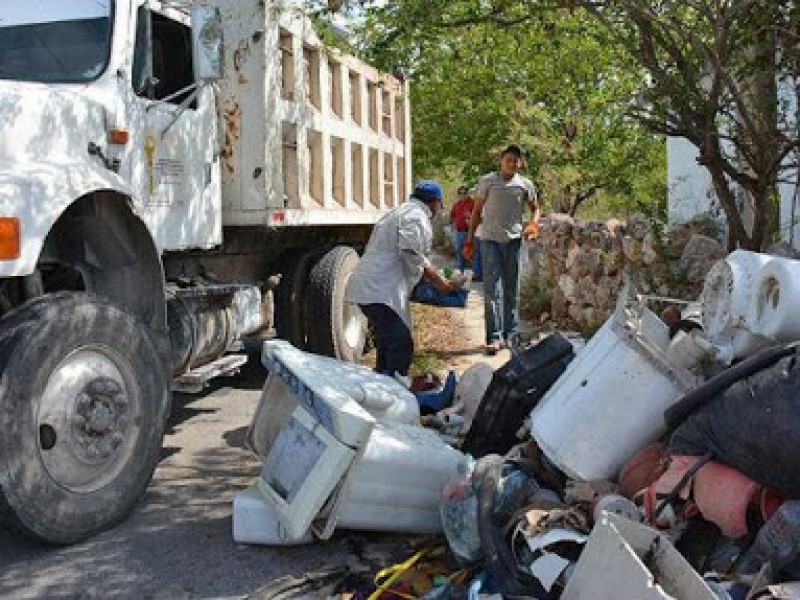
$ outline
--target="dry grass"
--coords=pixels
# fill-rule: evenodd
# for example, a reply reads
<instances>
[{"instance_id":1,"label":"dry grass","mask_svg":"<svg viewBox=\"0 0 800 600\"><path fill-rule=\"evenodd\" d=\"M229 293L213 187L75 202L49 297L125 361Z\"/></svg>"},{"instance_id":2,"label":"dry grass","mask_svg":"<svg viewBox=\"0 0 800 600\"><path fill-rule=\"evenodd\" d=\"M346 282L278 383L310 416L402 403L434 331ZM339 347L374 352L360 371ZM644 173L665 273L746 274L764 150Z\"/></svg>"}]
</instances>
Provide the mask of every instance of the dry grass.
<instances>
[{"instance_id":1,"label":"dry grass","mask_svg":"<svg viewBox=\"0 0 800 600\"><path fill-rule=\"evenodd\" d=\"M412 317L415 352L410 371L411 376L428 373L443 374L448 364L448 358L463 345L463 319L458 313L459 309L431 306L412 303ZM376 359L376 354L374 348L362 359L362 364L374 367Z\"/></svg>"}]
</instances>

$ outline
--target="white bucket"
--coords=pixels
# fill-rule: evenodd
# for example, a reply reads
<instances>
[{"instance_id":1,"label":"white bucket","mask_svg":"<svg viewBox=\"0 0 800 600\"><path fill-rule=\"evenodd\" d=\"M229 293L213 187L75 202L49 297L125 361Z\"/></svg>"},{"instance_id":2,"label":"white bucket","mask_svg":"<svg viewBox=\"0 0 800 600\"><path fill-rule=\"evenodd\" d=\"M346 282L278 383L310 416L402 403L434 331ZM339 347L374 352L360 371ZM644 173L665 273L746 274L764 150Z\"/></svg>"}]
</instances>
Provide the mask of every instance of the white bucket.
<instances>
[{"instance_id":1,"label":"white bucket","mask_svg":"<svg viewBox=\"0 0 800 600\"><path fill-rule=\"evenodd\" d=\"M752 328L758 333L769 338L784 342L800 340L800 313L797 309L797 303L800 298L800 261L786 258L774 258L760 271L758 287L753 304L754 323Z\"/></svg>"},{"instance_id":2,"label":"white bucket","mask_svg":"<svg viewBox=\"0 0 800 600\"><path fill-rule=\"evenodd\" d=\"M665 432L664 412L686 391L695 387L700 379L666 358L667 326L644 306L620 303L615 312L570 364L565 372L543 398L531 415L532 435L546 456L570 478L580 480L614 480L625 462L639 450Z\"/></svg>"},{"instance_id":3,"label":"white bucket","mask_svg":"<svg viewBox=\"0 0 800 600\"><path fill-rule=\"evenodd\" d=\"M763 340L753 332L754 324L753 302L756 295L761 270L775 257L764 254L741 250L737 250L715 264L709 272L706 278L701 298L703 313L702 319L704 332L713 343L722 346L731 346L735 358L743 358L755 352L764 345Z\"/></svg>"}]
</instances>

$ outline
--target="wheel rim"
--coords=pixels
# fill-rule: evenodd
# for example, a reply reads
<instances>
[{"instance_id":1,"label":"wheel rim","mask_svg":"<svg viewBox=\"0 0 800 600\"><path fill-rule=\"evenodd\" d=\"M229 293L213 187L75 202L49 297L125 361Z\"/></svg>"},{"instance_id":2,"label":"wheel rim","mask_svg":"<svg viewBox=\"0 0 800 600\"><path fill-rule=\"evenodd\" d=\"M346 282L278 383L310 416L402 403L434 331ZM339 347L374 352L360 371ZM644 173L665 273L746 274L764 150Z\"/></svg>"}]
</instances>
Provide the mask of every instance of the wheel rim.
<instances>
[{"instance_id":1,"label":"wheel rim","mask_svg":"<svg viewBox=\"0 0 800 600\"><path fill-rule=\"evenodd\" d=\"M51 478L61 486L75 493L88 493L103 488L117 477L131 457L140 425L142 398L134 372L120 354L108 346L96 345L82 347L71 352L53 369L39 402L37 420L41 461Z\"/></svg>"},{"instance_id":2,"label":"wheel rim","mask_svg":"<svg viewBox=\"0 0 800 600\"><path fill-rule=\"evenodd\" d=\"M349 348L354 349L358 348L362 341L365 328L365 317L357 305L349 303L345 303L344 308L344 338L346 343Z\"/></svg>"},{"instance_id":3,"label":"wheel rim","mask_svg":"<svg viewBox=\"0 0 800 600\"><path fill-rule=\"evenodd\" d=\"M342 314L343 318L343 334L344 342L349 349L354 350L358 350L363 341L366 328L366 318L357 305L349 302L343 302ZM346 289L355 266L342 278L342 289ZM353 357L354 360L359 357Z\"/></svg>"}]
</instances>

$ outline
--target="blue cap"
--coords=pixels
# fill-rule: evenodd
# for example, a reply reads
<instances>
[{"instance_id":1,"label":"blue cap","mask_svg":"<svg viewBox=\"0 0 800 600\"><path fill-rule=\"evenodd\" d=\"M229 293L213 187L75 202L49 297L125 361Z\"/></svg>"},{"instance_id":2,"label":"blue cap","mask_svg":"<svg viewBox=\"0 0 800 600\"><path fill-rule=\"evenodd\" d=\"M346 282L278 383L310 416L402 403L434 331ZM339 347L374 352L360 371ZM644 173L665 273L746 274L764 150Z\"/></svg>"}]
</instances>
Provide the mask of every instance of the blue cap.
<instances>
[{"instance_id":1,"label":"blue cap","mask_svg":"<svg viewBox=\"0 0 800 600\"><path fill-rule=\"evenodd\" d=\"M424 202L442 201L443 197L443 188L438 182L431 180L424 180L419 182L418 182L414 188L412 195L416 198Z\"/></svg>"}]
</instances>

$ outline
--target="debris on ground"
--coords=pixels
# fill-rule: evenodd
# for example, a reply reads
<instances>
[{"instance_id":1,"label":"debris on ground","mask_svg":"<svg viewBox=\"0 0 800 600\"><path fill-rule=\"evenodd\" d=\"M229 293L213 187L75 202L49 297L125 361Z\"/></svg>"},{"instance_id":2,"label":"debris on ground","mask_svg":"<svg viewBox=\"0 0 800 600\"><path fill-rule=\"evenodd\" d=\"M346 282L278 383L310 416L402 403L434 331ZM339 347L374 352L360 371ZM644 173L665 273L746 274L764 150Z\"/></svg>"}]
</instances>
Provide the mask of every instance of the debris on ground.
<instances>
[{"instance_id":1,"label":"debris on ground","mask_svg":"<svg viewBox=\"0 0 800 600\"><path fill-rule=\"evenodd\" d=\"M800 261L736 251L709 270L700 304L674 304L657 314L647 307L648 300L629 288L621 295L616 311L584 346L557 332L518 351L498 370L478 364L460 376L451 371L444 381L424 378L416 396L393 379L303 353L282 342L268 342L263 356L270 373L249 439L265 465L257 484L237 496L233 526L247 522L251 543L308 543L328 537L335 528L441 534L374 572L339 586L329 596L339 598L519 598L581 600L635 599L724 600L800 597L800 313L794 308L800 295Z\"/></svg>"}]
</instances>

